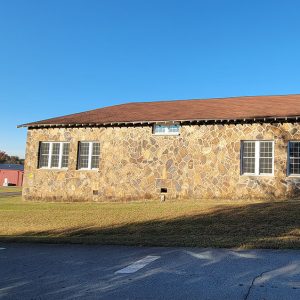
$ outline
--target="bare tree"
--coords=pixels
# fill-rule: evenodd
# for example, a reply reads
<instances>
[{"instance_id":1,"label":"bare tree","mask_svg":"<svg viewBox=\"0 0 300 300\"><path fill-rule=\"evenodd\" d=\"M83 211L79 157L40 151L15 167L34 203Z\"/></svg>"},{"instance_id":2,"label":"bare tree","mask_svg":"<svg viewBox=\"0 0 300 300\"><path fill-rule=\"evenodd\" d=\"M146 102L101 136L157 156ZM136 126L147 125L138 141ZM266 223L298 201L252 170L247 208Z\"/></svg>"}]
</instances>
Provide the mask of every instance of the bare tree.
<instances>
[{"instance_id":1,"label":"bare tree","mask_svg":"<svg viewBox=\"0 0 300 300\"><path fill-rule=\"evenodd\" d=\"M24 164L24 159L21 159L17 156L10 156L4 151L0 150L0 163L15 164Z\"/></svg>"},{"instance_id":2,"label":"bare tree","mask_svg":"<svg viewBox=\"0 0 300 300\"><path fill-rule=\"evenodd\" d=\"M0 163L3 163L7 160L8 156L5 151L0 150Z\"/></svg>"}]
</instances>

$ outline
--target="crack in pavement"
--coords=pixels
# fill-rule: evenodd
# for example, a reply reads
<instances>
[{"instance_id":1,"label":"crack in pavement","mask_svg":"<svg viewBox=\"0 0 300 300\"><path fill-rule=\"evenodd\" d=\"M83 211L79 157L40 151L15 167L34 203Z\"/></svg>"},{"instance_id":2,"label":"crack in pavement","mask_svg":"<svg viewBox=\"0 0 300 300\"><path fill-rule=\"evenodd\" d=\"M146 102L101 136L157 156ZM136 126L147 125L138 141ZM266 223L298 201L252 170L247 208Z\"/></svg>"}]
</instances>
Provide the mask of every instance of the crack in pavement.
<instances>
[{"instance_id":1,"label":"crack in pavement","mask_svg":"<svg viewBox=\"0 0 300 300\"><path fill-rule=\"evenodd\" d=\"M244 300L247 300L250 294L251 290L253 287L256 280L261 277L265 274L270 272L274 270L275 269L269 269L271 270L264 271L260 273L260 274L253 278L253 279L250 286L249 287L247 292L244 298Z\"/></svg>"}]
</instances>

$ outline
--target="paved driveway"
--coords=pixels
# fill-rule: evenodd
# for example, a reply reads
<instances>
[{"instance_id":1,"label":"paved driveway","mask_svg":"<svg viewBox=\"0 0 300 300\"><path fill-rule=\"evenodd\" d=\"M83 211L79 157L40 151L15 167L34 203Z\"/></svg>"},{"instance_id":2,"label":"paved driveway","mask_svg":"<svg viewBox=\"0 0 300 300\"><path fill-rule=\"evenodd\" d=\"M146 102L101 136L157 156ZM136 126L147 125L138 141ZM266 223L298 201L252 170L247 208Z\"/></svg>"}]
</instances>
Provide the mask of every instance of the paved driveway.
<instances>
[{"instance_id":1,"label":"paved driveway","mask_svg":"<svg viewBox=\"0 0 300 300\"><path fill-rule=\"evenodd\" d=\"M232 299L300 299L300 251L284 251L262 250L240 251L212 249L186 248L152 248L107 246L24 244L0 244L0 299Z\"/></svg>"}]
</instances>

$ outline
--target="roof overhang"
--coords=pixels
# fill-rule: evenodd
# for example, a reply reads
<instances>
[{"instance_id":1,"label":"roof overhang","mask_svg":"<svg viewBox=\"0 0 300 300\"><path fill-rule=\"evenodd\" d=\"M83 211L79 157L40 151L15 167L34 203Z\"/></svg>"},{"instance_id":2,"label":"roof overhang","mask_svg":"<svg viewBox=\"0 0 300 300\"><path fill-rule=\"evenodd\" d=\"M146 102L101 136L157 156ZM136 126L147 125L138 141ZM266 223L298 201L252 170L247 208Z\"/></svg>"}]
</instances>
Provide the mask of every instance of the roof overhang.
<instances>
[{"instance_id":1,"label":"roof overhang","mask_svg":"<svg viewBox=\"0 0 300 300\"><path fill-rule=\"evenodd\" d=\"M163 123L168 123L191 124L216 124L239 123L259 123L268 122L266 123L274 122L278 123L283 122L296 122L300 121L300 116L291 116L285 117L279 116L273 117L249 117L245 118L225 119L200 119L178 120L168 120L138 121L132 121L114 122L92 123L76 123L54 124L41 123L37 124L22 124L17 126L17 128L24 128L35 129L39 128L72 127L109 127L132 126L149 126L154 124Z\"/></svg>"}]
</instances>

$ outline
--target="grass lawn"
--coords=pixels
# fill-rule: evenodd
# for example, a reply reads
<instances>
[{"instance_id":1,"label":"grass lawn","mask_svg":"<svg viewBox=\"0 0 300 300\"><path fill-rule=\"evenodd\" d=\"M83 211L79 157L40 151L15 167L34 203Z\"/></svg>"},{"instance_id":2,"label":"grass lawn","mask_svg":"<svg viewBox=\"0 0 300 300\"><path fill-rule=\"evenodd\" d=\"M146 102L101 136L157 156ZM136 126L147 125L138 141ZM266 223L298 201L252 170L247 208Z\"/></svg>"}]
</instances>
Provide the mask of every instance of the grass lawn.
<instances>
[{"instance_id":1,"label":"grass lawn","mask_svg":"<svg viewBox=\"0 0 300 300\"><path fill-rule=\"evenodd\" d=\"M2 192L6 193L13 192L20 192L22 191L22 187L10 186L6 187L0 186L0 193Z\"/></svg>"},{"instance_id":2,"label":"grass lawn","mask_svg":"<svg viewBox=\"0 0 300 300\"><path fill-rule=\"evenodd\" d=\"M294 248L300 249L300 202L295 201L267 203L209 204L204 201L179 201L162 203L156 202L122 203L45 203L23 202L20 197L12 197L0 198L0 241L29 241L63 243L88 243L134 245L177 246L220 247L256 248Z\"/></svg>"}]
</instances>

